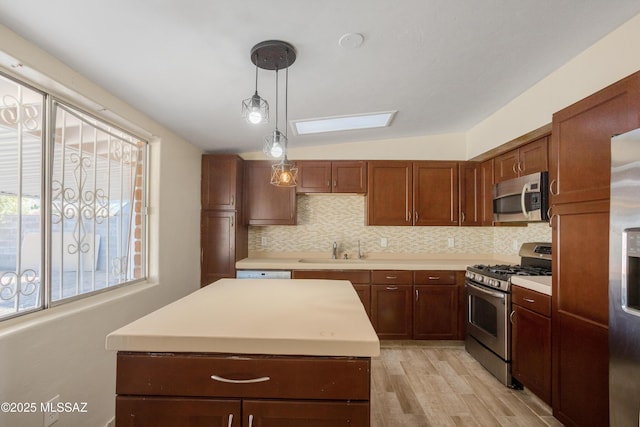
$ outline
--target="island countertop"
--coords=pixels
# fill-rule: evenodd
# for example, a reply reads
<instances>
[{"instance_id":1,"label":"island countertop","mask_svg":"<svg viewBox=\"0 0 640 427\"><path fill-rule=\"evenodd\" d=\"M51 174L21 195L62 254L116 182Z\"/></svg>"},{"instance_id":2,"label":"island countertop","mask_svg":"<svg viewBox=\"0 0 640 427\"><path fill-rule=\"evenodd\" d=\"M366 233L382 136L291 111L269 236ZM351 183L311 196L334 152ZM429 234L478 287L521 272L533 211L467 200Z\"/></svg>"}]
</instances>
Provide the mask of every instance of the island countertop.
<instances>
[{"instance_id":1,"label":"island countertop","mask_svg":"<svg viewBox=\"0 0 640 427\"><path fill-rule=\"evenodd\" d=\"M372 357L379 355L379 340L351 283L347 281L323 280L252 280L222 279L141 318L109 334L106 339L107 350L146 352L182 352L215 353Z\"/></svg>"}]
</instances>

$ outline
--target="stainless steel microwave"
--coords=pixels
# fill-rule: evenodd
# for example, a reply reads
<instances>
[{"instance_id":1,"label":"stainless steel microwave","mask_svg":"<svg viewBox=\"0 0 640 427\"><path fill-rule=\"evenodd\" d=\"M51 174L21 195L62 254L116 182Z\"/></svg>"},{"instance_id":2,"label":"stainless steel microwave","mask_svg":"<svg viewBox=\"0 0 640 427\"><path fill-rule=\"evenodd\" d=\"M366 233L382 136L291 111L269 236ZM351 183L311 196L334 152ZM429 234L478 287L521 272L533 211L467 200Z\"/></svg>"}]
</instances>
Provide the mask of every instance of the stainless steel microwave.
<instances>
[{"instance_id":1,"label":"stainless steel microwave","mask_svg":"<svg viewBox=\"0 0 640 427\"><path fill-rule=\"evenodd\" d=\"M544 221L548 220L548 172L541 172L523 176L498 183L493 185L493 202L494 222L527 222Z\"/></svg>"}]
</instances>

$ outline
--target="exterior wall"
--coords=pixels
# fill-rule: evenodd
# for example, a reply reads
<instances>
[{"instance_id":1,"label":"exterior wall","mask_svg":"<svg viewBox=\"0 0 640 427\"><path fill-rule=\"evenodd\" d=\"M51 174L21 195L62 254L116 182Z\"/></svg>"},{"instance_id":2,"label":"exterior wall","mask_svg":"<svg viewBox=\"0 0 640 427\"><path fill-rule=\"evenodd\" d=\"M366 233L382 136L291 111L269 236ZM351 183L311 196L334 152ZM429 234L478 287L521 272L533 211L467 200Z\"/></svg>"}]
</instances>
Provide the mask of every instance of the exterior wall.
<instances>
[{"instance_id":1,"label":"exterior wall","mask_svg":"<svg viewBox=\"0 0 640 427\"><path fill-rule=\"evenodd\" d=\"M89 109L94 114L112 121L150 141L150 172L149 255L149 278L147 282L133 285L0 323L0 402L45 402L59 394L61 402L87 402L87 414L60 414L59 425L105 426L114 414L115 368L115 353L105 351L105 338L108 333L199 288L199 250L200 150L84 78L48 54L0 25L0 66L4 72L24 78L64 99ZM38 412L23 414L0 413L0 425L17 427L42 425L43 414ZM10 67L17 62L23 66L15 68Z\"/></svg>"}]
</instances>

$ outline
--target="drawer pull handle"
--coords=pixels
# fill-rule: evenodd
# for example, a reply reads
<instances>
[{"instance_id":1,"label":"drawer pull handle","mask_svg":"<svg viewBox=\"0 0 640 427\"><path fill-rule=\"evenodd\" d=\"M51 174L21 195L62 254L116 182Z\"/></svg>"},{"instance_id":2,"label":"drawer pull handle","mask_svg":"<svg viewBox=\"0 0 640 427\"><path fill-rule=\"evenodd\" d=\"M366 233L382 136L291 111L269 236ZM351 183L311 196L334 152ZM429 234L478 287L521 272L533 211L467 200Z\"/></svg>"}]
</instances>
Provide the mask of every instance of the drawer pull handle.
<instances>
[{"instance_id":1,"label":"drawer pull handle","mask_svg":"<svg viewBox=\"0 0 640 427\"><path fill-rule=\"evenodd\" d=\"M232 427L233 421L233 414L229 414L228 421L228 427Z\"/></svg>"},{"instance_id":2,"label":"drawer pull handle","mask_svg":"<svg viewBox=\"0 0 640 427\"><path fill-rule=\"evenodd\" d=\"M393 286L389 286L385 288L388 290L396 290L399 288L394 286Z\"/></svg>"},{"instance_id":3,"label":"drawer pull handle","mask_svg":"<svg viewBox=\"0 0 640 427\"><path fill-rule=\"evenodd\" d=\"M211 379L221 382L235 384L249 384L256 383L265 382L270 380L270 377L262 377L250 379L242 380L229 379L215 375L211 375Z\"/></svg>"},{"instance_id":4,"label":"drawer pull handle","mask_svg":"<svg viewBox=\"0 0 640 427\"><path fill-rule=\"evenodd\" d=\"M386 279L397 279L397 276L386 276Z\"/></svg>"},{"instance_id":5,"label":"drawer pull handle","mask_svg":"<svg viewBox=\"0 0 640 427\"><path fill-rule=\"evenodd\" d=\"M428 276L428 280L438 280L441 278L438 276Z\"/></svg>"},{"instance_id":6,"label":"drawer pull handle","mask_svg":"<svg viewBox=\"0 0 640 427\"><path fill-rule=\"evenodd\" d=\"M530 303L535 303L535 300L534 299L524 298L523 299L524 301Z\"/></svg>"},{"instance_id":7,"label":"drawer pull handle","mask_svg":"<svg viewBox=\"0 0 640 427\"><path fill-rule=\"evenodd\" d=\"M253 419L254 417L251 413L248 417L249 426L247 427L252 427L253 425Z\"/></svg>"}]
</instances>

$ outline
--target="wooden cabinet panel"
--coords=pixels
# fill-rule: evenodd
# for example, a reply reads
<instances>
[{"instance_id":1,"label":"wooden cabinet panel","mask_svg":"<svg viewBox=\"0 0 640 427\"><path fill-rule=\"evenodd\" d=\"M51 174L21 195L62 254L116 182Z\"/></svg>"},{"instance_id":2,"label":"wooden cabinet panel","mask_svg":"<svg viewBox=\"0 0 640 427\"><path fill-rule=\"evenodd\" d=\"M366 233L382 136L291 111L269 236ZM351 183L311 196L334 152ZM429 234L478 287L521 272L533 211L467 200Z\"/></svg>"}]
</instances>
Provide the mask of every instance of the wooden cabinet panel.
<instances>
[{"instance_id":1,"label":"wooden cabinet panel","mask_svg":"<svg viewBox=\"0 0 640 427\"><path fill-rule=\"evenodd\" d=\"M117 376L116 393L120 395L175 396L193 397L268 398L297 399L368 400L370 383L370 360L363 358L336 358L245 355L241 357L209 354L152 354L119 352L117 358ZM264 379L251 383L234 383L230 380ZM213 375L222 379L217 381Z\"/></svg>"},{"instance_id":2,"label":"wooden cabinet panel","mask_svg":"<svg viewBox=\"0 0 640 427\"><path fill-rule=\"evenodd\" d=\"M413 334L414 339L428 339L449 340L458 339L458 288L454 285L414 285Z\"/></svg>"},{"instance_id":3,"label":"wooden cabinet panel","mask_svg":"<svg viewBox=\"0 0 640 427\"><path fill-rule=\"evenodd\" d=\"M296 193L366 193L367 176L366 172L367 170L365 161L346 161L298 161L298 184L296 188Z\"/></svg>"},{"instance_id":4,"label":"wooden cabinet panel","mask_svg":"<svg viewBox=\"0 0 640 427\"><path fill-rule=\"evenodd\" d=\"M458 162L425 161L427 162L413 162L413 169L414 225L445 226L458 225Z\"/></svg>"},{"instance_id":5,"label":"wooden cabinet panel","mask_svg":"<svg viewBox=\"0 0 640 427\"><path fill-rule=\"evenodd\" d=\"M117 427L174 427L179 426L202 427L240 427L242 422L241 417L241 400L222 400L198 398L131 396L116 396L116 413Z\"/></svg>"},{"instance_id":6,"label":"wooden cabinet panel","mask_svg":"<svg viewBox=\"0 0 640 427\"><path fill-rule=\"evenodd\" d=\"M411 285L413 282L413 276L412 271L404 270L373 270L371 273L371 280L372 284L377 284L381 285L386 284L406 284Z\"/></svg>"},{"instance_id":7,"label":"wooden cabinet panel","mask_svg":"<svg viewBox=\"0 0 640 427\"><path fill-rule=\"evenodd\" d=\"M480 168L480 188L481 192L480 199L480 217L481 225L485 226L489 226L493 225L493 195L494 173L494 160L491 159L481 163Z\"/></svg>"},{"instance_id":8,"label":"wooden cabinet panel","mask_svg":"<svg viewBox=\"0 0 640 427\"><path fill-rule=\"evenodd\" d=\"M419 285L440 285L445 284L452 285L456 285L456 272L448 270L429 270L425 271L414 271L414 284Z\"/></svg>"},{"instance_id":9,"label":"wooden cabinet panel","mask_svg":"<svg viewBox=\"0 0 640 427\"><path fill-rule=\"evenodd\" d=\"M236 260L247 257L247 228L237 222L238 215L235 211L203 210L201 214L201 286L207 285L221 278L232 278L236 276L235 264Z\"/></svg>"},{"instance_id":10,"label":"wooden cabinet panel","mask_svg":"<svg viewBox=\"0 0 640 427\"><path fill-rule=\"evenodd\" d=\"M389 285L371 285L371 316L372 324L380 339L412 339L412 285Z\"/></svg>"},{"instance_id":11,"label":"wooden cabinet panel","mask_svg":"<svg viewBox=\"0 0 640 427\"><path fill-rule=\"evenodd\" d=\"M367 163L364 161L344 161L333 161L331 166L332 168L332 192L337 193L367 193Z\"/></svg>"},{"instance_id":12,"label":"wooden cabinet panel","mask_svg":"<svg viewBox=\"0 0 640 427\"><path fill-rule=\"evenodd\" d=\"M296 193L330 193L332 189L332 181L331 176L332 170L330 161L297 161L298 173L298 184L296 188Z\"/></svg>"},{"instance_id":13,"label":"wooden cabinet panel","mask_svg":"<svg viewBox=\"0 0 640 427\"><path fill-rule=\"evenodd\" d=\"M296 225L296 192L295 187L276 187L270 183L272 161L246 161L245 166L244 193L245 217L245 223L252 225Z\"/></svg>"},{"instance_id":14,"label":"wooden cabinet panel","mask_svg":"<svg viewBox=\"0 0 640 427\"><path fill-rule=\"evenodd\" d=\"M259 426L264 427L277 426L316 427L327 426L368 426L370 422L370 407L368 402L320 402L298 401L265 401L245 400L243 404L243 416L246 426ZM251 416L252 422L248 421Z\"/></svg>"},{"instance_id":15,"label":"wooden cabinet panel","mask_svg":"<svg viewBox=\"0 0 640 427\"><path fill-rule=\"evenodd\" d=\"M551 320L550 316L551 297L517 286L512 286L512 295L513 311L511 315L512 329L512 375L535 394L547 403L551 405Z\"/></svg>"},{"instance_id":16,"label":"wooden cabinet panel","mask_svg":"<svg viewBox=\"0 0 640 427\"><path fill-rule=\"evenodd\" d=\"M543 137L515 149L494 158L494 178L496 183L522 176L548 170L548 136Z\"/></svg>"},{"instance_id":17,"label":"wooden cabinet panel","mask_svg":"<svg viewBox=\"0 0 640 427\"><path fill-rule=\"evenodd\" d=\"M482 225L482 200L483 195L482 178L482 171L480 163L474 162L460 162L459 167L460 193L460 226L477 226Z\"/></svg>"},{"instance_id":18,"label":"wooden cabinet panel","mask_svg":"<svg viewBox=\"0 0 640 427\"><path fill-rule=\"evenodd\" d=\"M640 73L636 73L554 114L553 118L550 157L550 184L553 190L551 200L552 204L609 198L611 156L610 151L610 140L612 136L640 127Z\"/></svg>"},{"instance_id":19,"label":"wooden cabinet panel","mask_svg":"<svg viewBox=\"0 0 640 427\"><path fill-rule=\"evenodd\" d=\"M412 225L413 201L412 163L407 161L368 161L367 196L367 225Z\"/></svg>"},{"instance_id":20,"label":"wooden cabinet panel","mask_svg":"<svg viewBox=\"0 0 640 427\"><path fill-rule=\"evenodd\" d=\"M242 182L243 166L242 159L234 155L202 155L201 184L201 209L208 209L236 210L241 201L242 193Z\"/></svg>"}]
</instances>

